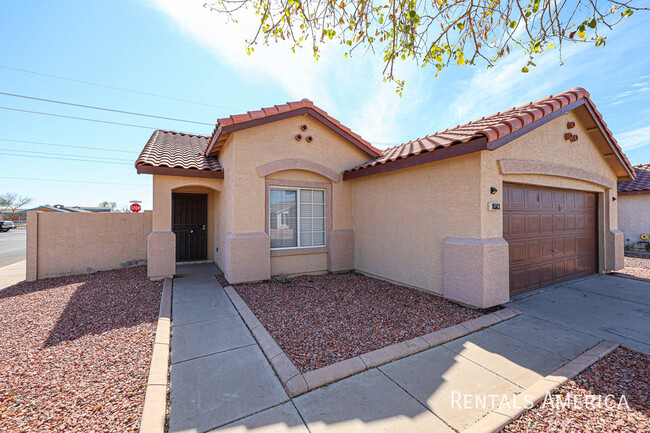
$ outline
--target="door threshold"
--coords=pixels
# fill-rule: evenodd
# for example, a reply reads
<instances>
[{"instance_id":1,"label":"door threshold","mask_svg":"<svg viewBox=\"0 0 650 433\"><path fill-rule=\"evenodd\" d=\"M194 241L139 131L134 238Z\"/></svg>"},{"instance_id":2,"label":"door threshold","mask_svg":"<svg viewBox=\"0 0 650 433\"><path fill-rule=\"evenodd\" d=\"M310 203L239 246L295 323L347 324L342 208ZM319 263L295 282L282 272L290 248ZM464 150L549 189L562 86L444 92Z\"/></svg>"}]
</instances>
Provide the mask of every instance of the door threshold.
<instances>
[{"instance_id":1,"label":"door threshold","mask_svg":"<svg viewBox=\"0 0 650 433\"><path fill-rule=\"evenodd\" d=\"M176 262L176 265L179 266L186 265L199 264L203 264L216 263L212 260L201 260L197 261L190 261Z\"/></svg>"}]
</instances>

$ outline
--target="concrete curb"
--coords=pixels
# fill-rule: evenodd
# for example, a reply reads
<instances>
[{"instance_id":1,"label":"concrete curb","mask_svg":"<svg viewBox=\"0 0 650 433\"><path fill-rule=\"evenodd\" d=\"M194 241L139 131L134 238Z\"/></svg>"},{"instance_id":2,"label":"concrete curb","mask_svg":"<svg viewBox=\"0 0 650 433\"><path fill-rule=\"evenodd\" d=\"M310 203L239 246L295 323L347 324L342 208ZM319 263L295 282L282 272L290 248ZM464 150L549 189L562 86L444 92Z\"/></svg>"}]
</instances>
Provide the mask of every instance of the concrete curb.
<instances>
[{"instance_id":1,"label":"concrete curb","mask_svg":"<svg viewBox=\"0 0 650 433\"><path fill-rule=\"evenodd\" d=\"M294 397L364 371L405 357L442 344L504 321L517 316L520 312L511 308L507 308L437 331L338 362L324 367L301 374L297 368L287 356L237 293L232 286L226 286L224 290L248 327L275 371L283 386L290 397Z\"/></svg>"},{"instance_id":2,"label":"concrete curb","mask_svg":"<svg viewBox=\"0 0 650 433\"><path fill-rule=\"evenodd\" d=\"M539 380L481 419L466 429L461 433L490 433L497 432L524 413L530 405L534 406L555 388L563 384L615 350L620 344L606 340L601 342L554 372Z\"/></svg>"},{"instance_id":3,"label":"concrete curb","mask_svg":"<svg viewBox=\"0 0 650 433\"><path fill-rule=\"evenodd\" d=\"M173 283L171 278L167 277L164 282L159 314L150 367L144 404L140 426L139 433L165 433L167 402L168 376L170 349L171 305Z\"/></svg>"}]
</instances>

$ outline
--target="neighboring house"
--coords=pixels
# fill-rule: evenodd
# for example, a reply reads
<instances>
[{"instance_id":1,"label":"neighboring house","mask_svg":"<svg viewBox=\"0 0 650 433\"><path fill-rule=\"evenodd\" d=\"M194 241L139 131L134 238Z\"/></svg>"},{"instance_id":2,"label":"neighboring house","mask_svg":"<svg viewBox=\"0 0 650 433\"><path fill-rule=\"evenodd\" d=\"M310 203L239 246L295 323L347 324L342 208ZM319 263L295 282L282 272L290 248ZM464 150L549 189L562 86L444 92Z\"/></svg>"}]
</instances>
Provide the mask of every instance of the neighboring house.
<instances>
[{"instance_id":1,"label":"neighboring house","mask_svg":"<svg viewBox=\"0 0 650 433\"><path fill-rule=\"evenodd\" d=\"M353 270L431 292L471 306L488 307L508 301L511 295L590 273L611 271L623 268L623 234L617 229L616 182L634 179L634 171L585 90L579 88L380 151L306 99L220 119L211 137L159 130L153 133L135 164L138 173L153 174L153 231L148 238L148 273L153 279L175 274L177 262L209 260L217 264L231 283L269 279L273 275Z\"/></svg>"},{"instance_id":2,"label":"neighboring house","mask_svg":"<svg viewBox=\"0 0 650 433\"><path fill-rule=\"evenodd\" d=\"M636 173L636 179L629 181L623 181L618 183L618 207L619 229L624 232L625 244L637 249L646 249L648 242L641 239L642 234L650 235L650 163L637 165L633 167Z\"/></svg>"},{"instance_id":3,"label":"neighboring house","mask_svg":"<svg viewBox=\"0 0 650 433\"><path fill-rule=\"evenodd\" d=\"M85 207L75 206L69 207L58 204L53 206L47 205L43 205L27 209L17 209L13 216L10 209L4 209L0 210L0 214L6 219L10 219L21 224L26 221L26 216L28 211L51 212L83 213L88 213L111 212L111 208L97 207Z\"/></svg>"}]
</instances>

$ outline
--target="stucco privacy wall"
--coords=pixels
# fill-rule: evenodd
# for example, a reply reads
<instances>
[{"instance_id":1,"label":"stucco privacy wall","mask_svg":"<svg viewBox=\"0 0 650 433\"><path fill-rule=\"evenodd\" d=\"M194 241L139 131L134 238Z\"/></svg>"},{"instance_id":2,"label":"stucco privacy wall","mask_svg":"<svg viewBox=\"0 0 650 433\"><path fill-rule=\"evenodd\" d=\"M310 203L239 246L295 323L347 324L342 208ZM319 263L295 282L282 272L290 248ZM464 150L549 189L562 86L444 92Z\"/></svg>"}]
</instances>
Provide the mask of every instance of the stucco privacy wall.
<instances>
[{"instance_id":1,"label":"stucco privacy wall","mask_svg":"<svg viewBox=\"0 0 650 433\"><path fill-rule=\"evenodd\" d=\"M152 232L152 211L147 211L138 214L128 213L55 213L30 211L27 217L27 280L31 281L44 278L87 273L120 268L145 263L147 258L147 236Z\"/></svg>"},{"instance_id":2,"label":"stucco privacy wall","mask_svg":"<svg viewBox=\"0 0 650 433\"><path fill-rule=\"evenodd\" d=\"M333 172L339 172L370 159L368 155L309 115L302 115L239 131L233 134L218 156L224 169L224 206L229 208L221 210L229 215L224 250L224 274L231 284L249 279L261 280L277 274L293 274L307 272L328 271L328 263L341 263L340 259L328 260L334 254L346 254L342 245L353 245L350 241L354 236L351 208L351 185L341 180L334 182L329 178L304 169L298 170L292 169L275 172L263 177L264 171L257 168L276 161L288 159L313 161ZM312 182L331 186L331 208L329 229L338 233L333 237L328 233L328 251L313 253L306 249L296 250L291 255L271 256L267 226L267 180L270 185L279 180L287 182ZM239 275L231 270L244 268L239 262L245 262L248 276ZM302 134L303 139L298 142L295 138L296 134ZM349 259L349 265L342 268L352 269L354 264ZM304 139L308 136L314 137L310 144ZM307 131L301 131L301 125L307 125Z\"/></svg>"},{"instance_id":3,"label":"stucco privacy wall","mask_svg":"<svg viewBox=\"0 0 650 433\"><path fill-rule=\"evenodd\" d=\"M618 197L619 228L624 234L625 244L639 242L641 233L650 234L650 190L648 194L636 195L622 195Z\"/></svg>"},{"instance_id":4,"label":"stucco privacy wall","mask_svg":"<svg viewBox=\"0 0 650 433\"><path fill-rule=\"evenodd\" d=\"M599 192L599 254L601 271L619 269L622 265L622 234L617 230L616 185L617 175L602 153L611 153L595 128L584 108L580 108L561 116L493 151L485 151L346 181L353 186L353 208L355 239L355 268L366 273L433 292L470 305L484 307L507 301L509 297L508 262L508 244L503 238L503 212L488 210L488 202L503 203L503 183L510 182ZM500 170L500 160L526 160L540 170L531 173L503 174ZM572 143L564 139L568 121L576 121L576 127L570 131L579 135L579 141ZM569 172L575 178L545 174L551 166L553 173ZM604 179L609 187L594 183L593 179ZM491 194L489 187L497 187L497 194Z\"/></svg>"}]
</instances>

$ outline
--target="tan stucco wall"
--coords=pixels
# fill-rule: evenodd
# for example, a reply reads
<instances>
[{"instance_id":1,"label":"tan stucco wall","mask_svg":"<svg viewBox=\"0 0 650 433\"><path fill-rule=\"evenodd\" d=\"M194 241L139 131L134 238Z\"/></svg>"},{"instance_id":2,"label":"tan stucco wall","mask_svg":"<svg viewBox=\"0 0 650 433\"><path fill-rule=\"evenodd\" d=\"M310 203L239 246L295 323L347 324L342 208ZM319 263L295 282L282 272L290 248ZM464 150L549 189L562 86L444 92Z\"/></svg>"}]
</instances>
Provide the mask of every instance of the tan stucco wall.
<instances>
[{"instance_id":1,"label":"tan stucco wall","mask_svg":"<svg viewBox=\"0 0 650 433\"><path fill-rule=\"evenodd\" d=\"M481 234L479 200L479 173L480 155L475 153L455 158L420 165L347 181L352 187L353 200L355 268L359 271L437 293L442 294L443 243L447 236L479 238Z\"/></svg>"},{"instance_id":2,"label":"tan stucco wall","mask_svg":"<svg viewBox=\"0 0 650 433\"><path fill-rule=\"evenodd\" d=\"M485 151L346 181L352 185L355 250L355 268L363 272L440 294L449 289L465 299L466 287L460 287L466 281L482 281L484 286L474 289L482 291L474 303L461 299L471 305L484 306L485 300L508 299L508 263L495 255L508 254L498 241L503 235L503 212L488 210L488 202L502 202L503 182L511 182L599 192L599 222L600 270L612 270L621 264L617 247L617 227L616 190L584 180L538 174L501 174L499 160L527 160L544 162L546 167L559 165L577 168L596 175L590 178L607 178L609 184L616 185L617 174L603 154L603 140L586 129L590 125L583 108L579 108L532 131L493 151ZM444 285L443 270L445 262L474 275L463 279L460 274L453 276L459 287L449 287ZM579 141L572 143L564 140L567 121L576 121L576 127L570 131L579 135ZM468 251L481 247L483 251L480 262L467 262ZM447 257L442 251L447 238L458 238L448 250ZM497 195L489 193L492 186L498 189ZM472 239L485 240L477 244Z\"/></svg>"},{"instance_id":3,"label":"tan stucco wall","mask_svg":"<svg viewBox=\"0 0 650 433\"><path fill-rule=\"evenodd\" d=\"M624 195L618 197L618 210L619 228L624 234L625 244L639 242L641 233L650 234L650 193L643 195Z\"/></svg>"},{"instance_id":4,"label":"tan stucco wall","mask_svg":"<svg viewBox=\"0 0 650 433\"><path fill-rule=\"evenodd\" d=\"M124 213L64 213L36 212L30 213L27 230L27 242L29 250L27 256L27 276L31 280L58 276L80 274L120 268L145 263L147 258L147 236L152 232L152 211L146 211L140 214Z\"/></svg>"}]
</instances>

